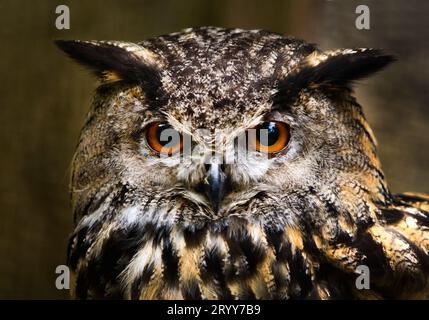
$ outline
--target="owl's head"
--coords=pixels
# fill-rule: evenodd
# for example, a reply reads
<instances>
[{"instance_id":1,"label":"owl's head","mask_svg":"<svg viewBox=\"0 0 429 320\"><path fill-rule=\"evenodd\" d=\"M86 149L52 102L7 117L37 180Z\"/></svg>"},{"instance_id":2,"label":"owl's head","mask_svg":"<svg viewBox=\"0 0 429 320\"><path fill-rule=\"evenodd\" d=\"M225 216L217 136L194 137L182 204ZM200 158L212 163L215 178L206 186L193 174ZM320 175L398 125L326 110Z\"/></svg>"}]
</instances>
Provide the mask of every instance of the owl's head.
<instances>
[{"instance_id":1,"label":"owl's head","mask_svg":"<svg viewBox=\"0 0 429 320\"><path fill-rule=\"evenodd\" d=\"M245 31L237 29L199 28L159 37L139 43L96 41L58 41L57 44L73 58L95 70L102 82L97 94L92 111L83 131L75 159L73 189L78 194L99 181L102 188L106 182L121 182L153 197L168 193L171 200L182 198L200 207L192 216L201 215L208 219L215 219L235 213L238 207L241 214L261 213L250 204L265 198L281 203L281 199L291 193L320 188L337 193L342 192L332 188L337 180L344 180L375 193L378 186L368 179L382 180L374 148L375 142L371 131L364 119L360 107L350 95L350 83L379 70L392 61L392 57L372 49L341 50L320 52L312 44L263 31Z\"/></svg>"},{"instance_id":2,"label":"owl's head","mask_svg":"<svg viewBox=\"0 0 429 320\"><path fill-rule=\"evenodd\" d=\"M58 41L57 45L74 59L94 70L101 80L91 111L83 129L73 164L72 197L77 218L83 217L87 225L104 217L123 225L150 221L154 225L163 225L168 231L180 224L193 234L209 225L215 229L231 228L233 218L260 226L261 230L290 228L301 231L310 226L324 239L331 240L345 235L352 236L358 227L370 222L374 217L372 210L373 203L386 201L388 193L375 149L375 140L359 106L351 94L352 82L376 72L391 62L394 58L374 49L349 49L322 52L306 42L260 30L249 31L206 27L187 30L137 43L101 41Z\"/></svg>"}]
</instances>

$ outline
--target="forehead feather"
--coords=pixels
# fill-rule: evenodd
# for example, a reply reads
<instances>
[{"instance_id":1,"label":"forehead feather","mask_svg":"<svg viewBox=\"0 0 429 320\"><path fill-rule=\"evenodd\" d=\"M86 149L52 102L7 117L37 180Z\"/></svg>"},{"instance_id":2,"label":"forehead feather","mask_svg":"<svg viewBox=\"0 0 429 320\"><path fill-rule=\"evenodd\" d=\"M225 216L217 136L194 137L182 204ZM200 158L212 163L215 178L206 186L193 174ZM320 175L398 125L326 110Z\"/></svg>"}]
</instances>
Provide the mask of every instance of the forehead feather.
<instances>
[{"instance_id":1,"label":"forehead feather","mask_svg":"<svg viewBox=\"0 0 429 320\"><path fill-rule=\"evenodd\" d=\"M257 116L263 111L268 111L270 107L269 101L278 80L288 74L295 65L316 48L302 41L265 31L259 30L246 31L239 29L225 29L209 27L188 30L147 40L140 44L156 53L163 58L163 67L161 81L169 100L165 108L167 113L172 113L175 117L191 121L194 127L224 127L228 124L242 123L249 117Z\"/></svg>"}]
</instances>

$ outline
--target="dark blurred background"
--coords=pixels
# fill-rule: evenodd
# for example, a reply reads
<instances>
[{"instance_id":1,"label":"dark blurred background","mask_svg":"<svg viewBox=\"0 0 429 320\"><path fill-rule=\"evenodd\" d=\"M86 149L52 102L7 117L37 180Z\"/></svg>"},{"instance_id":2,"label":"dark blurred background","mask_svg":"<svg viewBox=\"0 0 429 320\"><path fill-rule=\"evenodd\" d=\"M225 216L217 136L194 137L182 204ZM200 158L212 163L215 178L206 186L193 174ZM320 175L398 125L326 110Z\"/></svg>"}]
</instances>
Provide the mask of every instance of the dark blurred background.
<instances>
[{"instance_id":1,"label":"dark blurred background","mask_svg":"<svg viewBox=\"0 0 429 320\"><path fill-rule=\"evenodd\" d=\"M50 1L0 0L0 151L0 298L67 298L68 292L55 289L55 267L64 263L68 235L73 227L68 195L69 166L82 124L97 82L89 73L66 58L51 42L54 38L140 41L145 38L176 31L189 26L211 25L276 31L317 43L324 49L339 47L378 47L396 54L400 60L380 74L361 82L357 87L356 93L373 128L378 139L380 157L392 192L411 191L429 192L429 111L429 58L429 2L418 0L361 0L357 1L337 0L276 0L272 1L226 0L139 1L135 0ZM68 5L71 12L71 30L57 30L55 26L55 8L62 4ZM362 4L370 7L370 30L357 30L355 26L356 7Z\"/></svg>"}]
</instances>

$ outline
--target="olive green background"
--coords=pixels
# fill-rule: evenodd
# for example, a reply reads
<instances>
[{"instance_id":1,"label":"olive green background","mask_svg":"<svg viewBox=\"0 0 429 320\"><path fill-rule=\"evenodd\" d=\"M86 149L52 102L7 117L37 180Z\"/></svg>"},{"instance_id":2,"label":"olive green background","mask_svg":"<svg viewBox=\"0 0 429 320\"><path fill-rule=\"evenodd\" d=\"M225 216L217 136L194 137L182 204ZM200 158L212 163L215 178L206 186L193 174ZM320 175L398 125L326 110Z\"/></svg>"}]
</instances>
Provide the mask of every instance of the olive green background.
<instances>
[{"instance_id":1,"label":"olive green background","mask_svg":"<svg viewBox=\"0 0 429 320\"><path fill-rule=\"evenodd\" d=\"M409 0L346 1L342 0L251 1L239 0L199 1L195 0L169 1L106 0L88 1L46 1L0 0L0 222L0 298L68 298L68 292L55 289L55 267L64 263L68 235L72 229L72 217L69 205L68 186L70 162L96 83L95 79L85 70L64 57L51 42L54 38L140 41L145 38L176 31L186 27L208 25L271 30L291 35L317 43L324 49L339 47L379 47L396 54L400 61L372 78L361 82L357 87L357 94L379 141L379 152L389 184L394 192L407 191L429 192L429 173L427 169L429 160L429 100L428 95L429 55L429 5L427 1ZM356 30L355 25L355 7L360 4L369 5L371 12L371 30ZM61 4L69 5L71 12L71 30L57 30L55 26L55 7Z\"/></svg>"}]
</instances>

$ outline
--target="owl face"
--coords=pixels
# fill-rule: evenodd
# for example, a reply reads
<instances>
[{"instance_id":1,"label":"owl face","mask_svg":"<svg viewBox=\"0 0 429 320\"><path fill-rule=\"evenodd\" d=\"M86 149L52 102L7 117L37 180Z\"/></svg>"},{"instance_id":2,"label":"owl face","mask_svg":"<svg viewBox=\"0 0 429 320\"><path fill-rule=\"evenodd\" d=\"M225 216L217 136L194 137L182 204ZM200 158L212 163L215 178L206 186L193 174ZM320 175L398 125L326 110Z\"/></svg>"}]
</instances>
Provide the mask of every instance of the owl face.
<instances>
[{"instance_id":1,"label":"owl face","mask_svg":"<svg viewBox=\"0 0 429 320\"><path fill-rule=\"evenodd\" d=\"M237 280L230 274L249 274L253 264L272 263L272 257L261 251L278 237L286 237L295 249L303 246L303 235L310 226L319 242L333 241L342 237L353 237L360 227L374 220L371 203L385 201L388 194L375 150L375 140L359 106L350 93L350 83L379 70L393 59L376 50L363 49L320 52L314 46L298 40L263 31L246 31L237 29L199 28L159 37L138 43L95 41L58 41L58 45L73 58L95 70L102 83L97 92L74 158L72 185L72 199L78 224L71 245L71 264L77 269L79 259L95 259L114 237L127 247L125 238L135 247L128 257L118 253L123 264L114 278L127 293L155 292L158 297L186 297L199 292L207 297L227 292L231 296L245 296L250 292L261 297L271 292L269 284L260 273L263 285L229 285L227 290L219 287L219 279L206 286L202 270L210 264L210 252L219 252L219 260L233 259L221 267L231 273L221 277L223 282ZM163 284L150 291L149 279L137 281L149 268L151 277L158 272L158 278L164 277L171 261L176 261L176 279L166 289ZM290 284L284 283L283 295L291 295ZM281 279L281 267L273 277ZM307 262L302 259L302 269L307 270ZM302 283L297 295L305 291ZM141 287L133 291L133 283ZM245 256L243 266L237 268Z\"/></svg>"}]
</instances>

